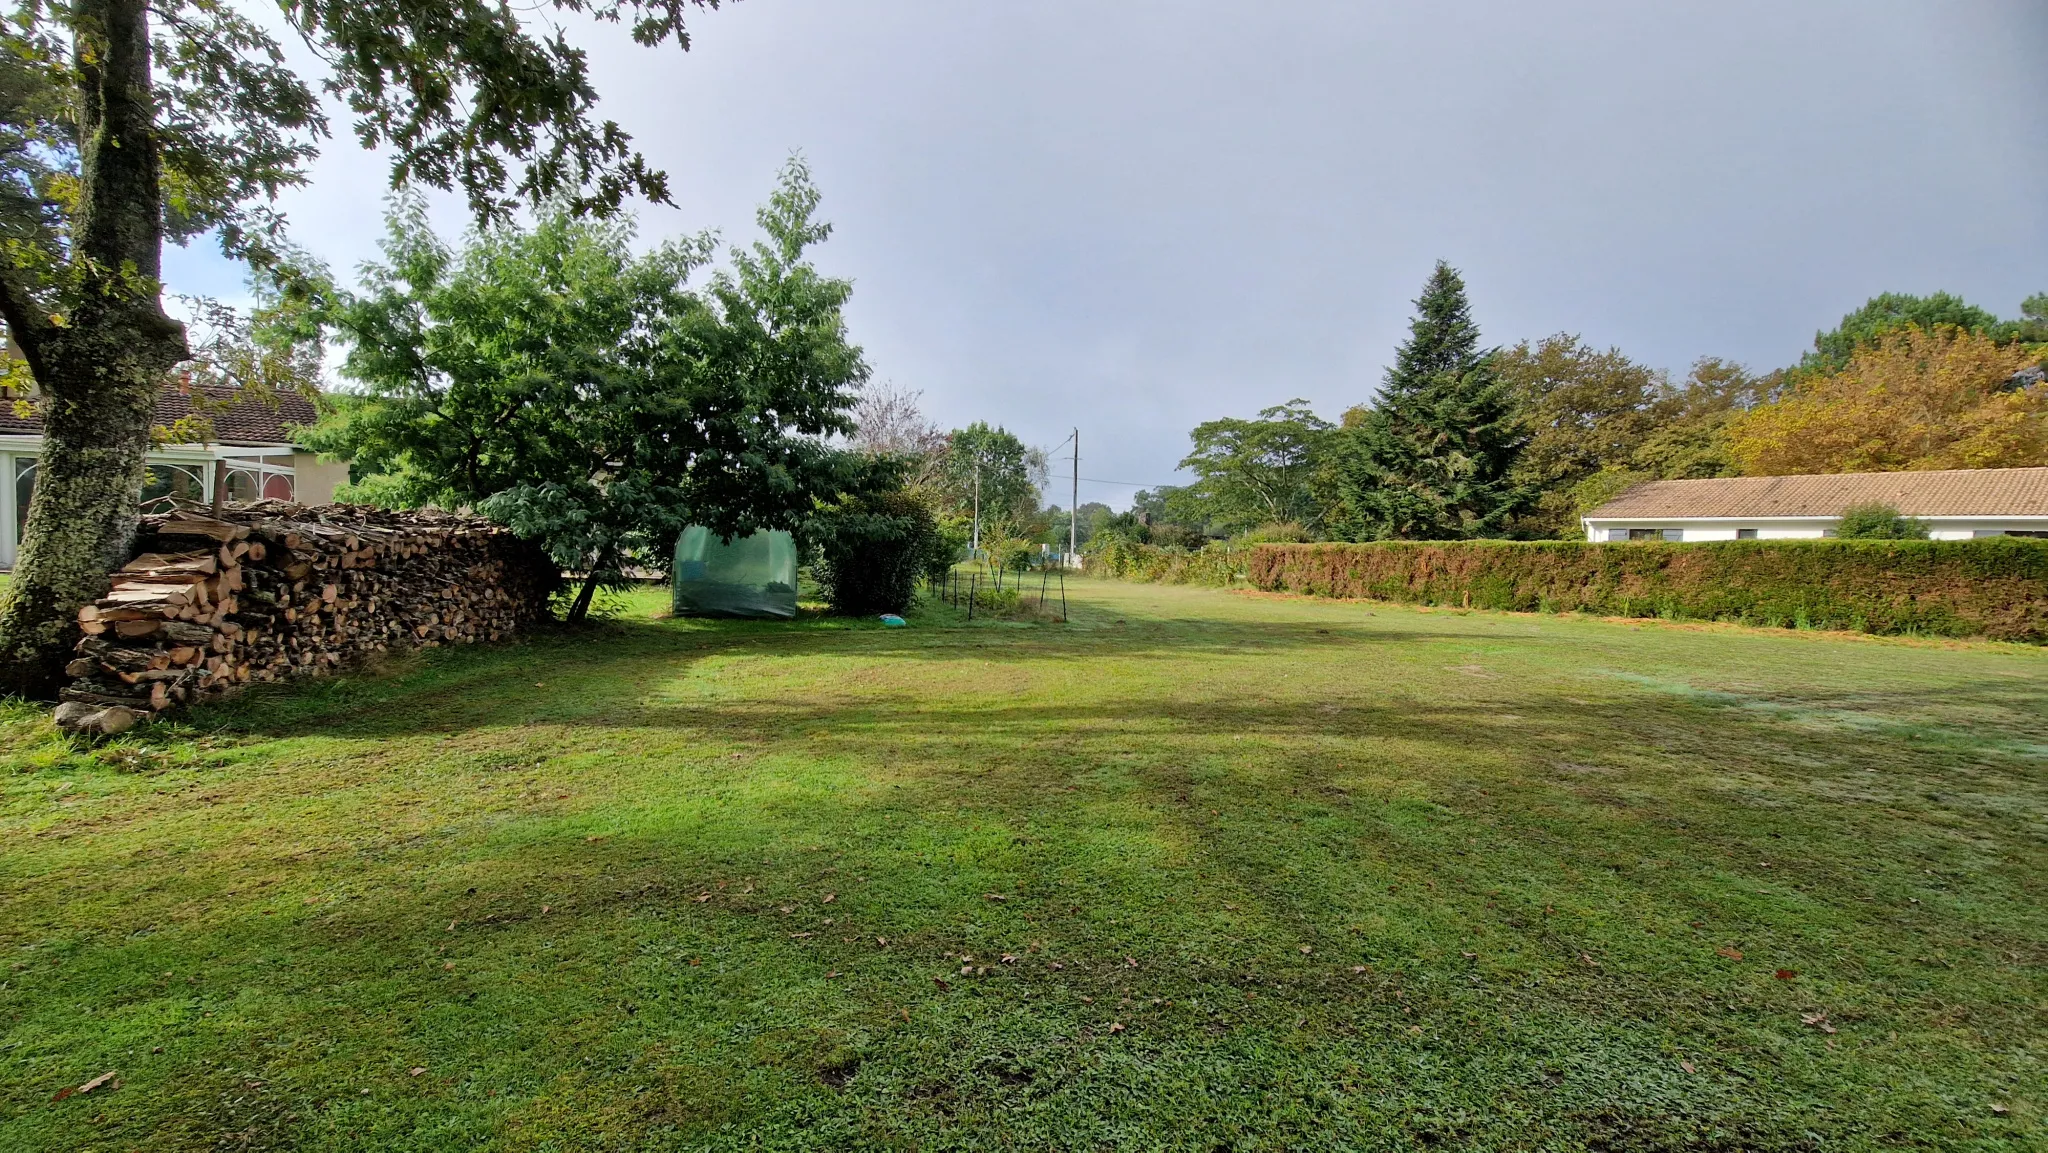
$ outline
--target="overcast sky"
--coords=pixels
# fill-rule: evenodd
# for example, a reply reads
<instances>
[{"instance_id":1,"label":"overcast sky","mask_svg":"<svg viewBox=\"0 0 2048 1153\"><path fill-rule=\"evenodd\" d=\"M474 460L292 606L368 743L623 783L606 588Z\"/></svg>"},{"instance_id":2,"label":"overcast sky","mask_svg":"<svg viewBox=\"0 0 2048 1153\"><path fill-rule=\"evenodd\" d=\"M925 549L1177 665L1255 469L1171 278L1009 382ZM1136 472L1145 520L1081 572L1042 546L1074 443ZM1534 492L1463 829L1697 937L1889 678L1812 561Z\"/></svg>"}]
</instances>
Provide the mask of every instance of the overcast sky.
<instances>
[{"instance_id":1,"label":"overcast sky","mask_svg":"<svg viewBox=\"0 0 2048 1153\"><path fill-rule=\"evenodd\" d=\"M1369 398L1404 331L1411 301L1436 258L1462 269L1487 342L1504 344L1565 330L1673 370L1714 354L1766 369L1792 361L1820 329L1879 291L1953 291L2004 316L2048 284L2048 10L2043 0L1713 0L1701 3L1347 2L750 0L692 18L692 51L638 49L614 30L569 29L591 51L602 107L671 178L676 208L641 208L645 235L714 230L743 241L784 157L798 149L811 161L836 232L818 263L857 282L849 320L879 379L924 391L927 413L947 428L985 418L1045 447L1082 428L1082 477L1171 483L1193 424L1305 396L1329 417ZM350 146L345 131L286 207L299 241L342 271L375 254L386 169ZM235 296L240 275L199 250L169 254L171 289ZM1130 486L1083 481L1082 499L1127 503Z\"/></svg>"}]
</instances>

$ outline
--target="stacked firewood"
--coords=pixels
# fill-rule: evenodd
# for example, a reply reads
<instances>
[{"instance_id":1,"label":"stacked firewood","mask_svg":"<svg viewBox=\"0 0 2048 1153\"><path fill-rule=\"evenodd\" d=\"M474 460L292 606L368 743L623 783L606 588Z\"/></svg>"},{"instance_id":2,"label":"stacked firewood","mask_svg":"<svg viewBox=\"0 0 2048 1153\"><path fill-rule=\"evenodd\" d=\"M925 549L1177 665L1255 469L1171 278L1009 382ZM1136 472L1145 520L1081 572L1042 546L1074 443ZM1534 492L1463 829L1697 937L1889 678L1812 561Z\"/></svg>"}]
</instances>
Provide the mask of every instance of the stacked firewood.
<instances>
[{"instance_id":1,"label":"stacked firewood","mask_svg":"<svg viewBox=\"0 0 2048 1153\"><path fill-rule=\"evenodd\" d=\"M308 507L275 500L145 516L137 535L137 554L115 573L109 594L78 612L82 636L60 692L59 725L74 731L114 733L165 709L221 695L248 684L323 674L395 649L500 640L544 617L560 572L540 550L485 520L436 510L398 511L343 505Z\"/></svg>"}]
</instances>

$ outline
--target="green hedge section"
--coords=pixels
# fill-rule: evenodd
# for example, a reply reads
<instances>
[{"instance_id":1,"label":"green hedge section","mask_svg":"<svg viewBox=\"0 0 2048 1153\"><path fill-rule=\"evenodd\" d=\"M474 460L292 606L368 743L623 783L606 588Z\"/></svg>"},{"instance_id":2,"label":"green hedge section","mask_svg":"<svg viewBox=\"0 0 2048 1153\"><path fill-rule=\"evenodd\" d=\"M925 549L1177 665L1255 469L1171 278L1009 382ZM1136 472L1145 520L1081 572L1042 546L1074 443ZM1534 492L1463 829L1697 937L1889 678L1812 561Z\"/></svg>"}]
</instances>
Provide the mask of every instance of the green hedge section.
<instances>
[{"instance_id":1,"label":"green hedge section","mask_svg":"<svg viewBox=\"0 0 2048 1153\"><path fill-rule=\"evenodd\" d=\"M1750 625L1858 630L1871 633L1982 637L2039 644L2048 641L2048 541L1990 538L1966 541L1885 541L1841 540L1632 543L1469 541L1255 546L1249 558L1248 579L1266 591L1515 611L1584 612L1600 615L1742 622Z\"/></svg>"}]
</instances>

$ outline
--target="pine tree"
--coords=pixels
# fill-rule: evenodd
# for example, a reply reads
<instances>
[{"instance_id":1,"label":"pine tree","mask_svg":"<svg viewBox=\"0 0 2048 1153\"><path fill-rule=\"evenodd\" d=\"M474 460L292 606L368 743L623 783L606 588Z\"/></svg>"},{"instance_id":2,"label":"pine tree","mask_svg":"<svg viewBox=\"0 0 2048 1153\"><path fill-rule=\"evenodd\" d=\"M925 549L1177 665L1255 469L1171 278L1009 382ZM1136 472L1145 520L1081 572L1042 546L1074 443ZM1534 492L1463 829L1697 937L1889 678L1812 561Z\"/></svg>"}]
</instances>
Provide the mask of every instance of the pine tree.
<instances>
[{"instance_id":1,"label":"pine tree","mask_svg":"<svg viewBox=\"0 0 2048 1153\"><path fill-rule=\"evenodd\" d=\"M1482 352L1462 280L1454 269L1440 261L1415 304L1418 313L1374 404L1350 430L1339 482L1342 532L1351 539L1459 539L1499 534L1506 519L1526 503L1528 496L1509 476L1526 438L1511 389L1494 371L1491 352Z\"/></svg>"}]
</instances>

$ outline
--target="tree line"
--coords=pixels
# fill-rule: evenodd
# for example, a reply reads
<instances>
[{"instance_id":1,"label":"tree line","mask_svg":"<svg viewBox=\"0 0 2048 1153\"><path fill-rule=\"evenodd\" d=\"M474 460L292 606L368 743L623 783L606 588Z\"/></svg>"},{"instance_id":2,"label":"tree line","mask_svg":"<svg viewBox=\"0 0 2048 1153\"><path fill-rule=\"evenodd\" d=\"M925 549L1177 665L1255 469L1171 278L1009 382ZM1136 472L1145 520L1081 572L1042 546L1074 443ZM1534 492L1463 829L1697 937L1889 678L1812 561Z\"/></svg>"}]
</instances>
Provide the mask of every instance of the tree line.
<instances>
[{"instance_id":1,"label":"tree line","mask_svg":"<svg viewBox=\"0 0 2048 1153\"><path fill-rule=\"evenodd\" d=\"M1209 420L1191 430L1191 451L1180 464L1199 478L1190 485L1141 491L1133 503L1139 526L1110 526L1151 542L1189 546L1224 537L1279 540L1540 539L1578 536L1581 515L1643 480L2048 465L2048 292L2028 298L2011 321L1948 294L1878 296L1822 333L1798 363L1762 374L1720 358L1702 358L1681 378L1566 334L1485 349L1460 274L1439 262L1416 302L1409 330L1375 398L1327 421L1299 399L1241 418Z\"/></svg>"}]
</instances>

